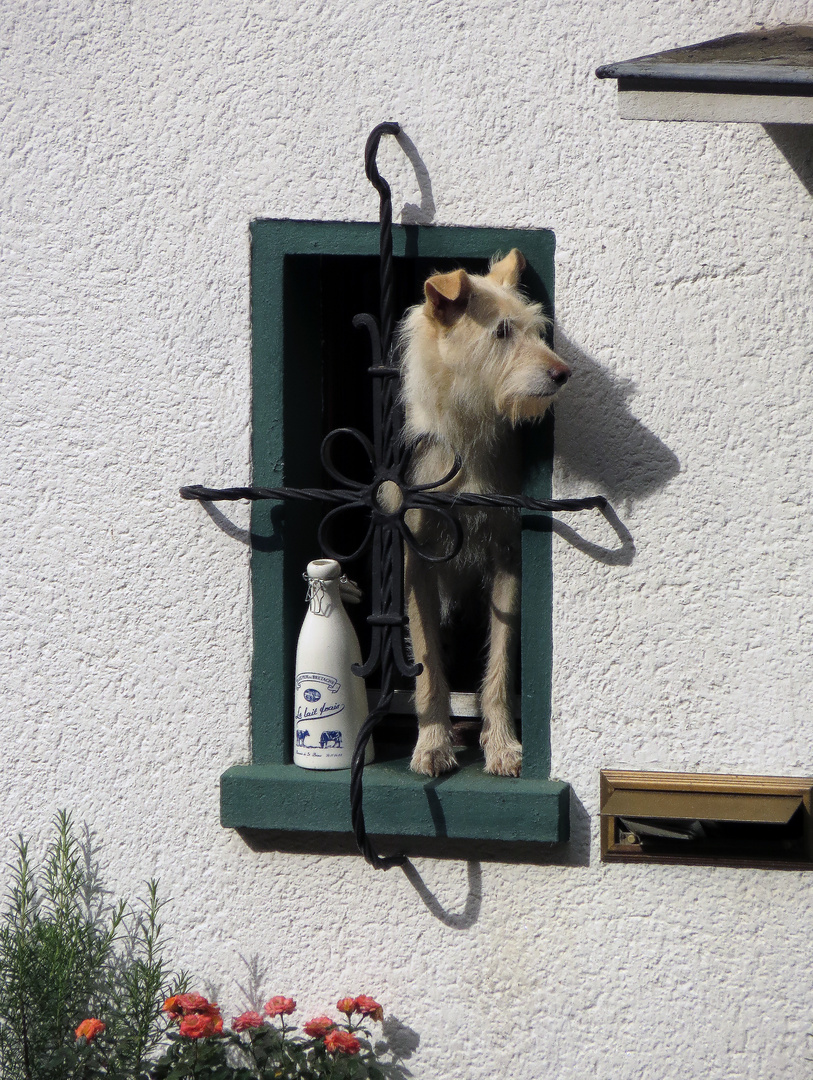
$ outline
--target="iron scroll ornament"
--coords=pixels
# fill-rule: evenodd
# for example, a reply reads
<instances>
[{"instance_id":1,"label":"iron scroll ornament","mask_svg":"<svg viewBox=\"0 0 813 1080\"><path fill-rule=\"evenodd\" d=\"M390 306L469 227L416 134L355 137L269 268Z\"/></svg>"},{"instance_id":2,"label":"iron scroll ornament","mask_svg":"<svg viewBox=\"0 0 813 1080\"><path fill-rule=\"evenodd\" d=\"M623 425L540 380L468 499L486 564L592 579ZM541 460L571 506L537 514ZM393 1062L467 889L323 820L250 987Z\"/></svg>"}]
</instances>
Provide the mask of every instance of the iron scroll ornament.
<instances>
[{"instance_id":1,"label":"iron scroll ornament","mask_svg":"<svg viewBox=\"0 0 813 1080\"><path fill-rule=\"evenodd\" d=\"M380 671L380 694L359 731L351 762L350 777L351 820L356 842L367 862L381 870L406 863L406 855L379 856L367 835L363 809L363 777L365 750L374 730L389 711L393 700L395 670L412 679L423 669L408 656L403 588L404 544L420 557L437 563L455 558L464 541L463 527L455 512L457 508L475 507L542 512L596 510L612 514L607 498L598 495L580 499L534 499L525 496L438 491L458 473L462 463L458 457L446 475L429 484L409 483L409 462L419 442L406 446L402 439L402 417L398 397L400 374L393 344L395 322L391 191L375 164L381 136L398 136L401 130L397 122L379 124L369 135L365 149L365 174L380 195L380 325L371 314L356 315L352 324L368 332L372 357L368 371L373 381L373 440L354 428L338 428L326 434L321 446L321 461L326 474L339 485L333 488L239 487L217 489L194 485L180 488L181 498L204 501L271 500L316 501L330 506L318 527L318 543L324 556L346 564L371 550L371 643L368 657L353 673L366 678ZM416 539L405 518L410 509L437 514L451 540L443 552L429 551ZM354 439L360 446L372 469L372 481L363 482L343 474L334 464L333 449L340 437ZM353 551L341 551L333 536L344 513L361 510L369 517L363 539Z\"/></svg>"}]
</instances>

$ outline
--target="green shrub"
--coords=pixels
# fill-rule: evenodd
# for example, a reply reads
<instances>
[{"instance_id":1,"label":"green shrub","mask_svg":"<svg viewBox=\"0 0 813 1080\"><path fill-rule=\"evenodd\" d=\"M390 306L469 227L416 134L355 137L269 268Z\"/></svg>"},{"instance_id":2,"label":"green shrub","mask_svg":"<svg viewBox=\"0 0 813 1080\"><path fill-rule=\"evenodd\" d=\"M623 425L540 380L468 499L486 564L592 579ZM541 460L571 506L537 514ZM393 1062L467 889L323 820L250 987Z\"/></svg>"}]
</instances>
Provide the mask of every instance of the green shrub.
<instances>
[{"instance_id":1,"label":"green shrub","mask_svg":"<svg viewBox=\"0 0 813 1080\"><path fill-rule=\"evenodd\" d=\"M366 995L342 998L336 1005L342 1021L319 1015L303 1024L303 1035L285 1019L297 1008L293 998L274 996L264 1005L264 1015L249 1010L225 1027L219 1006L188 990L186 976L172 976L163 958L156 882L148 882L146 897L133 907L122 901L106 906L93 867L74 834L70 816L62 811L55 820L55 834L40 865L33 865L27 840L19 838L5 910L0 915L0 1080L406 1080L411 1075L385 1041L374 1044L368 1024L384 1022L382 1006Z\"/></svg>"},{"instance_id":2,"label":"green shrub","mask_svg":"<svg viewBox=\"0 0 813 1080\"><path fill-rule=\"evenodd\" d=\"M186 980L172 975L164 963L158 918L163 903L158 900L156 882L148 883L146 897L131 908L123 901L106 908L94 872L76 838L70 816L62 811L55 820L55 835L40 866L32 865L28 841L20 837L5 910L0 917L0 1075L3 1080L88 1080L137 1080L148 1076L151 1057L164 1036L166 1020L160 1007L166 997L185 990ZM90 1018L102 1022L89 1028L91 1038L77 1037L76 1027Z\"/></svg>"}]
</instances>

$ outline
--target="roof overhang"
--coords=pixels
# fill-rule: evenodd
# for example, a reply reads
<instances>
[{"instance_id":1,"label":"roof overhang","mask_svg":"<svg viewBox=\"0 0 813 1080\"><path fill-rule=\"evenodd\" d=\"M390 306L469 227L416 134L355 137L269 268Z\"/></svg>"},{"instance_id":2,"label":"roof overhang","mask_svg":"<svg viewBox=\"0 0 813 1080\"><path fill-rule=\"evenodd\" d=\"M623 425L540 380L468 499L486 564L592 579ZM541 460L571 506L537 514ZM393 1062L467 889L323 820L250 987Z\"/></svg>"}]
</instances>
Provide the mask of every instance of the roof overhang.
<instances>
[{"instance_id":1,"label":"roof overhang","mask_svg":"<svg viewBox=\"0 0 813 1080\"><path fill-rule=\"evenodd\" d=\"M618 80L618 112L622 118L682 121L813 124L813 26L797 25L735 34L688 46L601 66L596 71L597 78Z\"/></svg>"}]
</instances>

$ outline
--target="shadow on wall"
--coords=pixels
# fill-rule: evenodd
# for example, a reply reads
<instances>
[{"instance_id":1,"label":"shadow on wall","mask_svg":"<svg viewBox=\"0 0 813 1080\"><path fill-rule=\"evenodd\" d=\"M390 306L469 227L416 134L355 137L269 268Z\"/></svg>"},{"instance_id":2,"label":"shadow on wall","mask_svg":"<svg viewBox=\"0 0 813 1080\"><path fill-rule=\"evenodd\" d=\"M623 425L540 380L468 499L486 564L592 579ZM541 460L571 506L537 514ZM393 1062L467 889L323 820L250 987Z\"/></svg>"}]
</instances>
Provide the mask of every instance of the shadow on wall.
<instances>
[{"instance_id":1,"label":"shadow on wall","mask_svg":"<svg viewBox=\"0 0 813 1080\"><path fill-rule=\"evenodd\" d=\"M237 982L237 987L243 995L249 1009L261 1013L265 1001L277 992L275 988L270 991L268 982L270 973L269 966L257 952L249 958L237 953L245 968L246 972L242 982Z\"/></svg>"},{"instance_id":2,"label":"shadow on wall","mask_svg":"<svg viewBox=\"0 0 813 1080\"><path fill-rule=\"evenodd\" d=\"M201 506L218 528L231 538L247 546L251 546L252 539L250 529L242 528L230 519L212 502L200 501Z\"/></svg>"},{"instance_id":3,"label":"shadow on wall","mask_svg":"<svg viewBox=\"0 0 813 1080\"><path fill-rule=\"evenodd\" d=\"M391 1060L380 1065L383 1076L388 1080L403 1080L414 1075L404 1064L416 1051L420 1044L420 1037L418 1033L394 1016L385 1016L382 1025L383 1040L376 1042L375 1047L377 1053L382 1057L387 1054L391 1055Z\"/></svg>"},{"instance_id":4,"label":"shadow on wall","mask_svg":"<svg viewBox=\"0 0 813 1080\"><path fill-rule=\"evenodd\" d=\"M646 498L669 483L680 472L680 463L676 455L632 413L629 403L636 391L632 381L614 377L587 354L557 326L554 331L556 352L575 369L572 381L556 405L556 452L568 472L599 488L615 504L626 504Z\"/></svg>"},{"instance_id":5,"label":"shadow on wall","mask_svg":"<svg viewBox=\"0 0 813 1080\"><path fill-rule=\"evenodd\" d=\"M813 195L813 125L801 124L765 124L764 129L781 152L809 193Z\"/></svg>"},{"instance_id":6,"label":"shadow on wall","mask_svg":"<svg viewBox=\"0 0 813 1080\"><path fill-rule=\"evenodd\" d=\"M404 203L401 212L401 221L403 225L413 224L428 225L433 221L436 210L429 173L412 140L402 130L396 139L413 167L418 185L421 198L420 208L412 203Z\"/></svg>"},{"instance_id":7,"label":"shadow on wall","mask_svg":"<svg viewBox=\"0 0 813 1080\"><path fill-rule=\"evenodd\" d=\"M408 860L402 869L405 876L416 891L426 907L438 920L451 929L466 930L472 927L479 919L482 897L482 870L480 861L469 860L467 864L467 872L468 890L463 910L458 914L447 911L428 888L413 864Z\"/></svg>"}]
</instances>

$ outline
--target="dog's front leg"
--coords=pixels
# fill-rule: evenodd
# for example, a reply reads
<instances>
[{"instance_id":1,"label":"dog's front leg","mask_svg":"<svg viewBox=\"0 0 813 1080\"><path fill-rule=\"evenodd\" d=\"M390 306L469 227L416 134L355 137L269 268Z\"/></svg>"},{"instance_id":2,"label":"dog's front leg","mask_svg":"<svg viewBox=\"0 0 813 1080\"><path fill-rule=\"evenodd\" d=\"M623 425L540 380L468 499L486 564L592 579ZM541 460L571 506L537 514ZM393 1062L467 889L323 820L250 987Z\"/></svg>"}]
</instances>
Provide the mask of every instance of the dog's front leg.
<instances>
[{"instance_id":1,"label":"dog's front leg","mask_svg":"<svg viewBox=\"0 0 813 1080\"><path fill-rule=\"evenodd\" d=\"M520 578L515 569L499 565L494 576L490 599L490 628L488 661L481 693L483 720L481 743L485 752L485 772L505 776L519 776L521 767L522 747L517 738L511 702L511 683L512 661L518 635L520 599Z\"/></svg>"},{"instance_id":2,"label":"dog's front leg","mask_svg":"<svg viewBox=\"0 0 813 1080\"><path fill-rule=\"evenodd\" d=\"M453 750L450 716L449 690L442 666L440 635L440 602L434 570L425 566L411 550L407 550L405 562L405 586L413 659L423 665L423 672L416 677L415 702L419 728L418 737L410 766L413 771L432 776L436 776L455 768L457 763Z\"/></svg>"}]
</instances>

